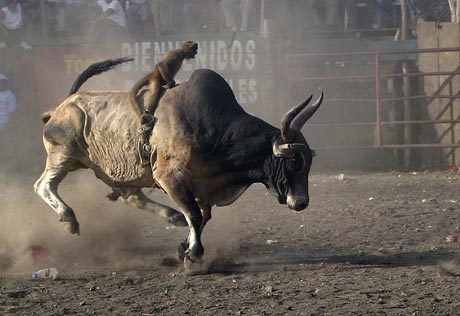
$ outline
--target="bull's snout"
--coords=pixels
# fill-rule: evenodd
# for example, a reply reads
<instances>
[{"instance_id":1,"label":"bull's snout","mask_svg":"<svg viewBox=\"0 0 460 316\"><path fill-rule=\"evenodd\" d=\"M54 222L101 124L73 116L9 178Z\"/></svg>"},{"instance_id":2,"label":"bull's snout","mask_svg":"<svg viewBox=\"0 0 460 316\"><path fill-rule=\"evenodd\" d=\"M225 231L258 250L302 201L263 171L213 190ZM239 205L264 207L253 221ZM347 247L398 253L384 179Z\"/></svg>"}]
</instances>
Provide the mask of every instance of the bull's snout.
<instances>
[{"instance_id":1,"label":"bull's snout","mask_svg":"<svg viewBox=\"0 0 460 316\"><path fill-rule=\"evenodd\" d=\"M287 204L290 209L297 211L301 211L308 207L309 203L309 199L304 197L288 196L287 200Z\"/></svg>"}]
</instances>

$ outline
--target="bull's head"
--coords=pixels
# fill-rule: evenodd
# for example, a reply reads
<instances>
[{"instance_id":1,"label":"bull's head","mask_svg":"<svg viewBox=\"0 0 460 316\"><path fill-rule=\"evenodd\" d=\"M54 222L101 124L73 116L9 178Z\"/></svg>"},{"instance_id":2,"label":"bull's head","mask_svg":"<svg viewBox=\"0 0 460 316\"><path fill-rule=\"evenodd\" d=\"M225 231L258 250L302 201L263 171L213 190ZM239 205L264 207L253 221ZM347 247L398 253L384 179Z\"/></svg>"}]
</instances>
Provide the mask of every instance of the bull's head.
<instances>
[{"instance_id":1,"label":"bull's head","mask_svg":"<svg viewBox=\"0 0 460 316\"><path fill-rule=\"evenodd\" d=\"M301 128L313 115L317 111L323 100L323 92L317 101L310 105L311 96L298 106L294 107L283 116L281 123L281 134L276 137L273 141L273 159L270 159L268 168L270 182L266 184L271 193L276 196L281 204L287 204L289 208L299 212L304 209L309 205L308 182L308 177L314 153L309 146L301 132Z\"/></svg>"}]
</instances>

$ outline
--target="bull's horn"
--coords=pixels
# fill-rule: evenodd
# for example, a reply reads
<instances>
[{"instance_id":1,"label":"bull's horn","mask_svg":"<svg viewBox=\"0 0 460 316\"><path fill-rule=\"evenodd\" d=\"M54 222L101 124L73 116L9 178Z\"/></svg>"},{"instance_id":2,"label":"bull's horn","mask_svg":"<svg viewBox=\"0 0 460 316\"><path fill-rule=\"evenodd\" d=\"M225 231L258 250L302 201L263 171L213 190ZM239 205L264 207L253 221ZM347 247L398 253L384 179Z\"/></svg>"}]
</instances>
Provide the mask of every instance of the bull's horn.
<instances>
[{"instance_id":1,"label":"bull's horn","mask_svg":"<svg viewBox=\"0 0 460 316\"><path fill-rule=\"evenodd\" d=\"M284 115L281 121L281 134L283 142L289 142L290 139L292 134L290 128L291 130L291 123L295 118L308 104L311 100L313 96L314 95L310 95L310 97L308 98L303 102L299 105L292 108Z\"/></svg>"},{"instance_id":2,"label":"bull's horn","mask_svg":"<svg viewBox=\"0 0 460 316\"><path fill-rule=\"evenodd\" d=\"M293 119L291 124L290 126L292 129L300 131L303 126L314 114L318 109L320 106L322 102L324 97L324 93L322 92L321 91L321 95L316 102L312 104L307 107L297 116Z\"/></svg>"}]
</instances>

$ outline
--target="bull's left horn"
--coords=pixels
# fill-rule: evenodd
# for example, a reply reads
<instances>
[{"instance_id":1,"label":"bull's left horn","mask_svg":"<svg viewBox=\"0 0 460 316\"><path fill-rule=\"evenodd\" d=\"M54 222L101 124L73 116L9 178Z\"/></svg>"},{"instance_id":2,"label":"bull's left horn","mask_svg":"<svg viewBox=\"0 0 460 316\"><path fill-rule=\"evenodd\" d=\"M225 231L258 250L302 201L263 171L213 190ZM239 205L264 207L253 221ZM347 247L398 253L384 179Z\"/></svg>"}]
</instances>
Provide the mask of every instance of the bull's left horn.
<instances>
[{"instance_id":1,"label":"bull's left horn","mask_svg":"<svg viewBox=\"0 0 460 316\"><path fill-rule=\"evenodd\" d=\"M310 97L308 98L303 102L299 105L292 108L284 115L281 121L281 130L282 140L286 143L290 141L292 133L291 132L291 123L296 117L308 104L311 100L313 96L314 95L310 95Z\"/></svg>"},{"instance_id":2,"label":"bull's left horn","mask_svg":"<svg viewBox=\"0 0 460 316\"><path fill-rule=\"evenodd\" d=\"M300 131L303 126L314 114L318 109L322 103L324 97L324 93L322 92L321 91L321 95L316 102L308 106L308 107L292 120L292 122L290 126L292 129Z\"/></svg>"}]
</instances>

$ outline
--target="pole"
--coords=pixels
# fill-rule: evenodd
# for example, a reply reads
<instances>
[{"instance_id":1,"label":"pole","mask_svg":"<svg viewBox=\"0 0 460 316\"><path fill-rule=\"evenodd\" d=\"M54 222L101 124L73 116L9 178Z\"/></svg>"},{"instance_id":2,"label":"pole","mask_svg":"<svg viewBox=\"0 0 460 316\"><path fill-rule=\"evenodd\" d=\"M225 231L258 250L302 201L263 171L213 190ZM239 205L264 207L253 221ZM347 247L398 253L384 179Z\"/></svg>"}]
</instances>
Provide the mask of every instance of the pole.
<instances>
[{"instance_id":1,"label":"pole","mask_svg":"<svg viewBox=\"0 0 460 316\"><path fill-rule=\"evenodd\" d=\"M456 23L459 23L460 21L459 22L460 16L460 0L457 0L456 11L455 10L456 19Z\"/></svg>"},{"instance_id":2,"label":"pole","mask_svg":"<svg viewBox=\"0 0 460 316\"><path fill-rule=\"evenodd\" d=\"M376 143L377 147L382 145L381 132L381 116L380 112L381 102L381 96L380 91L381 93L381 86L380 88L381 83L380 66L380 54L377 52L375 55L375 61L376 89Z\"/></svg>"},{"instance_id":3,"label":"pole","mask_svg":"<svg viewBox=\"0 0 460 316\"><path fill-rule=\"evenodd\" d=\"M260 19L260 25L259 34L264 35L265 30L264 29L265 10L265 0L261 0L261 4Z\"/></svg>"},{"instance_id":4,"label":"pole","mask_svg":"<svg viewBox=\"0 0 460 316\"><path fill-rule=\"evenodd\" d=\"M404 121L412 121L413 118L410 97L410 80L408 76L404 76L403 79L403 86L404 108ZM407 40L408 36L408 19L407 0L401 0L401 40L403 41ZM404 144L409 145L413 143L413 135L412 131L413 129L411 124L406 124L404 127ZM411 167L412 163L412 150L408 148L404 150L404 167L407 171ZM407 74L410 72L409 65L408 61L403 61L402 66L402 70L403 74Z\"/></svg>"}]
</instances>

